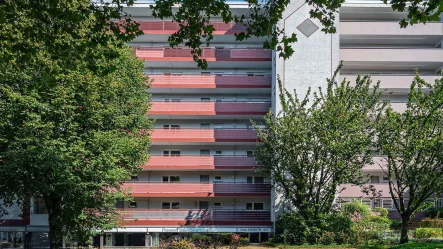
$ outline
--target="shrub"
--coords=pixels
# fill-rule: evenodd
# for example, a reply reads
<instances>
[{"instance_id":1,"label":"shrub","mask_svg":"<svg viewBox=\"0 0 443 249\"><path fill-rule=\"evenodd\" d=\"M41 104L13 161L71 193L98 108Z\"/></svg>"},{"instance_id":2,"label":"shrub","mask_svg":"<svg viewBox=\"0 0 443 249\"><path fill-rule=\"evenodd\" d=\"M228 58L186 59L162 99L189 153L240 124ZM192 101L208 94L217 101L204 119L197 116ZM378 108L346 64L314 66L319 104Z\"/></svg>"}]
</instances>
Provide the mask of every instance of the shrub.
<instances>
[{"instance_id":1,"label":"shrub","mask_svg":"<svg viewBox=\"0 0 443 249\"><path fill-rule=\"evenodd\" d=\"M437 238L443 238L443 232L442 228L418 228L415 230L416 238L418 239Z\"/></svg>"},{"instance_id":2,"label":"shrub","mask_svg":"<svg viewBox=\"0 0 443 249\"><path fill-rule=\"evenodd\" d=\"M250 242L248 238L240 238L239 242L240 246L246 246L250 245Z\"/></svg>"},{"instance_id":3,"label":"shrub","mask_svg":"<svg viewBox=\"0 0 443 249\"><path fill-rule=\"evenodd\" d=\"M421 221L420 225L421 227L430 228L443 228L443 219L437 219L425 218Z\"/></svg>"},{"instance_id":4,"label":"shrub","mask_svg":"<svg viewBox=\"0 0 443 249\"><path fill-rule=\"evenodd\" d=\"M389 212L386 208L378 207L373 209L375 210L373 211L380 213L381 218L382 217L386 217L387 219Z\"/></svg>"},{"instance_id":5,"label":"shrub","mask_svg":"<svg viewBox=\"0 0 443 249\"><path fill-rule=\"evenodd\" d=\"M276 231L278 235L276 242L287 244L292 244L301 245L306 242L306 238L308 234L308 228L306 224L305 220L296 214L284 214L280 216L276 224Z\"/></svg>"},{"instance_id":6,"label":"shrub","mask_svg":"<svg viewBox=\"0 0 443 249\"><path fill-rule=\"evenodd\" d=\"M443 218L443 207L439 207L437 208L430 208L426 210L426 216L430 218Z\"/></svg>"},{"instance_id":7,"label":"shrub","mask_svg":"<svg viewBox=\"0 0 443 249\"><path fill-rule=\"evenodd\" d=\"M335 242L335 236L334 232L323 232L323 233L318 240L318 243L325 245L329 245Z\"/></svg>"},{"instance_id":8,"label":"shrub","mask_svg":"<svg viewBox=\"0 0 443 249\"><path fill-rule=\"evenodd\" d=\"M240 235L236 234L231 234L231 238L230 247L228 248L233 249L237 249L240 244Z\"/></svg>"},{"instance_id":9,"label":"shrub","mask_svg":"<svg viewBox=\"0 0 443 249\"><path fill-rule=\"evenodd\" d=\"M355 200L352 202L348 203L343 206L343 213L347 215L353 220L358 220L367 217L371 215L371 211L370 207L364 204L359 200Z\"/></svg>"},{"instance_id":10,"label":"shrub","mask_svg":"<svg viewBox=\"0 0 443 249\"><path fill-rule=\"evenodd\" d=\"M207 235L203 234L198 234L198 233L192 235L192 240L196 246L200 249L207 249L211 247L213 243L213 238Z\"/></svg>"}]
</instances>

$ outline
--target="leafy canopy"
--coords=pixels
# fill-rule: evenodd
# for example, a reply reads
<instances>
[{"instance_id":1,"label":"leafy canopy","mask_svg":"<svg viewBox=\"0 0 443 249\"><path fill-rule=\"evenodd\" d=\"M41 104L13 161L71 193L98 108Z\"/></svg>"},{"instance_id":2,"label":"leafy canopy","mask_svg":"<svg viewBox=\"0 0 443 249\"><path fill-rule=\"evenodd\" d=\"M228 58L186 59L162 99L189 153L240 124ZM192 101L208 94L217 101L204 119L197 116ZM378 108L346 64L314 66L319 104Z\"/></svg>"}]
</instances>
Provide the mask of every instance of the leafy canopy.
<instances>
[{"instance_id":1,"label":"leafy canopy","mask_svg":"<svg viewBox=\"0 0 443 249\"><path fill-rule=\"evenodd\" d=\"M0 198L8 205L18 198L19 204L26 208L24 199L31 197L42 199L48 209L51 248L58 247L62 236L69 233L86 238L92 230L105 229L116 225L115 202L126 197L120 183L138 172L138 167L147 160L150 141L148 134L137 131L151 128L151 121L146 114L149 106L150 96L147 92L146 78L143 73L143 62L136 58L126 42L137 34L129 32L128 25L124 34L110 21L118 16L125 17L120 8L113 5L99 7L89 0L61 0L23 1L7 0L0 7L1 24L0 29L0 113ZM6 212L2 208L0 215Z\"/></svg>"},{"instance_id":2,"label":"leafy canopy","mask_svg":"<svg viewBox=\"0 0 443 249\"><path fill-rule=\"evenodd\" d=\"M335 79L338 69L333 78L329 80L326 91L319 89L318 93L314 93L309 103L310 91L301 101L297 96L296 92L292 95L284 89L279 81L282 111L276 114L269 112L265 119L268 129L262 129L257 126L259 137L264 143L259 145L254 155L258 163L263 166L262 173L273 180L276 189L283 194L286 206L308 221L317 219L320 214L328 213L332 210L336 194L340 191L339 186L344 183L359 183L362 179L361 171L363 166L371 161L371 149L374 145L374 123L385 104L380 102L379 82L372 88L370 78L366 76L357 78L355 86L351 86L349 82L344 81L337 83Z\"/></svg>"},{"instance_id":3,"label":"leafy canopy","mask_svg":"<svg viewBox=\"0 0 443 249\"><path fill-rule=\"evenodd\" d=\"M285 59L290 57L294 51L291 44L297 41L296 33L287 34L284 29L278 26L278 22L283 18L283 13L291 2L290 0L247 0L248 8L248 14L237 15L232 13L226 0L155 0L154 4L150 6L154 17L165 19L171 19L179 23L179 30L170 36L168 40L171 47L176 47L182 45L189 47L193 56L199 67L207 69L207 61L201 58L203 45L209 46L214 37L212 32L216 29L209 21L215 17L220 17L224 23L234 22L246 26L246 31L235 34L237 41L243 41L253 37L266 37L263 48L276 50L279 56ZM443 6L440 0L427 1L423 0L395 0L390 1L394 11L405 11L409 14L400 23L402 27L419 23L424 23L432 21L438 21L439 16L443 11ZM305 0L311 7L310 14L311 18L318 19L322 25L322 31L326 33L336 33L336 17L339 9L346 0ZM380 3L387 3L387 0L380 0Z\"/></svg>"},{"instance_id":4,"label":"leafy canopy","mask_svg":"<svg viewBox=\"0 0 443 249\"><path fill-rule=\"evenodd\" d=\"M402 229L401 242L408 242L407 231L409 223L416 214L428 206L427 200L436 195L443 193L443 126L443 79L437 80L433 83L429 83L420 78L418 73L411 85L406 110L401 113L390 108L386 110L377 127L378 146L384 156L384 162L379 165L389 180L389 188L396 210L400 213L402 220Z\"/></svg>"}]
</instances>

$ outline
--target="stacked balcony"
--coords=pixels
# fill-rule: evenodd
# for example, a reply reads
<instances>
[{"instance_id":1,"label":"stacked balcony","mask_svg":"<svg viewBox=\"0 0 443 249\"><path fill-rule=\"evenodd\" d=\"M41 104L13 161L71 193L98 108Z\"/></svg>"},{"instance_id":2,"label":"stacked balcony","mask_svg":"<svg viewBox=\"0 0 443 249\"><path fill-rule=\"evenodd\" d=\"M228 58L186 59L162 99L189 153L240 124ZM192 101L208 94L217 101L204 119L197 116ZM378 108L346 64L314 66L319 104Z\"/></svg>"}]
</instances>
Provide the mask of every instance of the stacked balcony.
<instances>
[{"instance_id":1,"label":"stacked balcony","mask_svg":"<svg viewBox=\"0 0 443 249\"><path fill-rule=\"evenodd\" d=\"M133 197L221 197L219 196L225 197L232 196L230 197L247 196L270 196L270 183L241 183L231 182L209 183L196 183L192 182L186 183L181 182L177 183L149 182L128 182L123 185L124 188L128 189Z\"/></svg>"},{"instance_id":2,"label":"stacked balcony","mask_svg":"<svg viewBox=\"0 0 443 249\"><path fill-rule=\"evenodd\" d=\"M154 145L168 145L173 144L177 145L193 143L194 144L220 144L243 143L250 143L254 144L259 141L257 135L257 131L250 129L198 129L200 128L192 129L154 129L151 136L151 140Z\"/></svg>"},{"instance_id":3,"label":"stacked balcony","mask_svg":"<svg viewBox=\"0 0 443 249\"><path fill-rule=\"evenodd\" d=\"M149 161L141 169L148 170L252 170L258 167L255 160L253 156L209 156L197 155L175 156L167 156L151 155Z\"/></svg>"},{"instance_id":4,"label":"stacked balcony","mask_svg":"<svg viewBox=\"0 0 443 249\"><path fill-rule=\"evenodd\" d=\"M159 35L161 34L165 34L169 35L175 33L179 29L179 25L177 22L167 21L137 21L140 25L139 27L143 32L145 34L155 34ZM243 25L232 22L228 23L224 23L223 21L210 21L210 24L213 25L214 29L213 35L232 35L236 33L245 32L246 30Z\"/></svg>"},{"instance_id":5,"label":"stacked balcony","mask_svg":"<svg viewBox=\"0 0 443 249\"><path fill-rule=\"evenodd\" d=\"M168 210L160 209L162 210L149 209L147 210L141 210L121 211L123 219L126 221L127 225L177 225L181 226L222 225L271 225L270 216L270 210L240 210L236 209L232 210L224 209L184 209Z\"/></svg>"}]
</instances>

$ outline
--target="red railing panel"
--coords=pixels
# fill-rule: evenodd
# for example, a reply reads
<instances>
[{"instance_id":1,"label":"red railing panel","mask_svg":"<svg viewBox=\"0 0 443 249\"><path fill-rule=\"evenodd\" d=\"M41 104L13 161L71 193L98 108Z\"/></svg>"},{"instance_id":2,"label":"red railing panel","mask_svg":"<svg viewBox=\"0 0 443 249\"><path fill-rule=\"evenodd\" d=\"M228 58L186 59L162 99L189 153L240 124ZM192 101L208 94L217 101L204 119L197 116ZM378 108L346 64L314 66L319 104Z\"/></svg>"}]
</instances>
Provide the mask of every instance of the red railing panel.
<instances>
[{"instance_id":1,"label":"red railing panel","mask_svg":"<svg viewBox=\"0 0 443 249\"><path fill-rule=\"evenodd\" d=\"M258 138L256 130L242 129L177 129L153 129L151 136L151 141L154 142L256 142Z\"/></svg>"},{"instance_id":2,"label":"red railing panel","mask_svg":"<svg viewBox=\"0 0 443 249\"><path fill-rule=\"evenodd\" d=\"M151 101L151 108L148 113L152 115L266 115L266 114L271 106L270 102L257 103L235 102L184 102L186 101L178 102L171 102Z\"/></svg>"},{"instance_id":3,"label":"red railing panel","mask_svg":"<svg viewBox=\"0 0 443 249\"><path fill-rule=\"evenodd\" d=\"M142 166L142 168L147 169L180 169L184 170L189 169L251 169L257 167L254 157L244 156L209 156L191 155L171 156L151 155L151 156L146 165Z\"/></svg>"}]
</instances>

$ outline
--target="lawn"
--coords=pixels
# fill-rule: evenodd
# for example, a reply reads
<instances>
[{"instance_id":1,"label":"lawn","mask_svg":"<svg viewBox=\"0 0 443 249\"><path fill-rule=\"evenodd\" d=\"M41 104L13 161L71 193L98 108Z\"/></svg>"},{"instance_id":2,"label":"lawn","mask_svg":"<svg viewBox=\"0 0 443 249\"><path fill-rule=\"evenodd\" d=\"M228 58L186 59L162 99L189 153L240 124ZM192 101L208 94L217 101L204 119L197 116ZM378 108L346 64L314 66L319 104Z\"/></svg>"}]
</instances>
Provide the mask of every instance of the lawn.
<instances>
[{"instance_id":1,"label":"lawn","mask_svg":"<svg viewBox=\"0 0 443 249\"><path fill-rule=\"evenodd\" d=\"M313 249L317 248L322 249L327 249L329 248L334 249L343 248L366 249L422 249L434 249L439 248L443 249L443 242L431 242L427 243L417 242L412 242L403 245L389 246L378 245L364 246L360 246L354 247L356 246L338 245L313 245L291 246L280 246L276 247L260 246L255 246L253 245L245 247L241 247L241 249L269 249L273 248L286 249Z\"/></svg>"}]
</instances>

